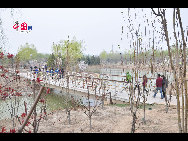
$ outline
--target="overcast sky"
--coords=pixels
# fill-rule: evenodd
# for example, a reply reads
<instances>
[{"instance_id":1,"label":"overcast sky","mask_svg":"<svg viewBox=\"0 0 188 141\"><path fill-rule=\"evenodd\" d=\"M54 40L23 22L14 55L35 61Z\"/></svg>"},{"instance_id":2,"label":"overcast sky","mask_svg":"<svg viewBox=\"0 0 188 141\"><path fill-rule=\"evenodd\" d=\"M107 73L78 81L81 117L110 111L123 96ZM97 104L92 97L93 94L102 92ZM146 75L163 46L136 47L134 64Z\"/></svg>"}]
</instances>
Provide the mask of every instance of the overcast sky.
<instances>
[{"instance_id":1,"label":"overcast sky","mask_svg":"<svg viewBox=\"0 0 188 141\"><path fill-rule=\"evenodd\" d=\"M110 51L113 43L114 50L118 50L118 45L122 45L121 52L129 48L128 43L121 39L121 27L124 23L122 17L121 12L125 10L125 8L24 8L22 9L16 10L15 14L13 18L10 17L10 12L2 12L0 17L4 18L3 22L3 26L5 30L5 33L8 39L9 43L7 47L8 51L15 54L20 45L24 45L27 41L30 44L34 44L38 51L42 53L51 53L51 47L53 43L57 43L61 40L67 39L69 34L71 40L75 36L78 40L82 40L85 42L84 45L86 49L84 52L85 54L98 55L102 50ZM13 27L15 21L19 21L19 23L26 22L27 24L32 26L32 31L28 33L16 31ZM184 27L188 25L188 20L186 16L188 12L188 7L181 10Z\"/></svg>"}]
</instances>

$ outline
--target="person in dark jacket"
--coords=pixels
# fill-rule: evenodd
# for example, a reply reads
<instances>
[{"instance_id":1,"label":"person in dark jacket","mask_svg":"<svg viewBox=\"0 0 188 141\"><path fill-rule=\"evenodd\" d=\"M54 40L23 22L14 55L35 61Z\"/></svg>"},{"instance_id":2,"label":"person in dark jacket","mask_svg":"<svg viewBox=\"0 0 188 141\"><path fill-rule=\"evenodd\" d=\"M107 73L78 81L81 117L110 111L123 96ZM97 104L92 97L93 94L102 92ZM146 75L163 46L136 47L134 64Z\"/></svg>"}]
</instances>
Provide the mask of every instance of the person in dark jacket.
<instances>
[{"instance_id":1,"label":"person in dark jacket","mask_svg":"<svg viewBox=\"0 0 188 141\"><path fill-rule=\"evenodd\" d=\"M45 69L47 72L47 65L45 65Z\"/></svg>"},{"instance_id":2,"label":"person in dark jacket","mask_svg":"<svg viewBox=\"0 0 188 141\"><path fill-rule=\"evenodd\" d=\"M58 73L59 79L61 79L61 75L62 73L60 68Z\"/></svg>"},{"instance_id":3,"label":"person in dark jacket","mask_svg":"<svg viewBox=\"0 0 188 141\"><path fill-rule=\"evenodd\" d=\"M163 97L165 97L166 93L166 89L168 86L168 82L165 76L163 74L162 76L163 80L162 83L162 87Z\"/></svg>"},{"instance_id":4,"label":"person in dark jacket","mask_svg":"<svg viewBox=\"0 0 188 141\"><path fill-rule=\"evenodd\" d=\"M33 68L34 67L30 66L30 67L32 73Z\"/></svg>"},{"instance_id":5,"label":"person in dark jacket","mask_svg":"<svg viewBox=\"0 0 188 141\"><path fill-rule=\"evenodd\" d=\"M64 69L62 67L61 71L62 77L63 78L64 73Z\"/></svg>"},{"instance_id":6,"label":"person in dark jacket","mask_svg":"<svg viewBox=\"0 0 188 141\"><path fill-rule=\"evenodd\" d=\"M52 79L53 79L54 73L54 69L52 67L51 71L52 75Z\"/></svg>"},{"instance_id":7,"label":"person in dark jacket","mask_svg":"<svg viewBox=\"0 0 188 141\"><path fill-rule=\"evenodd\" d=\"M161 99L163 99L162 88L162 82L163 80L160 76L160 74L157 75L156 84L156 89L153 97L155 98L155 97L157 93L159 89L161 94Z\"/></svg>"}]
</instances>

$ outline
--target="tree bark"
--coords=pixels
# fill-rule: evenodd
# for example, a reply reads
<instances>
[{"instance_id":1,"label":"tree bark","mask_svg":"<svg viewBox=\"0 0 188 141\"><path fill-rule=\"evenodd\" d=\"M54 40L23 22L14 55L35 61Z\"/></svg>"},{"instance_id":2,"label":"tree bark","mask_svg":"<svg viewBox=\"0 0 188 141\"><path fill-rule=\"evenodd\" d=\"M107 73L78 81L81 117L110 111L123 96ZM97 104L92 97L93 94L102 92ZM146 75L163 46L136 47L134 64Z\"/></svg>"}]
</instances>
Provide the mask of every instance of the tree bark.
<instances>
[{"instance_id":1,"label":"tree bark","mask_svg":"<svg viewBox=\"0 0 188 141\"><path fill-rule=\"evenodd\" d=\"M187 92L187 88L186 73L186 58L187 60L186 55L186 44L184 36L183 28L180 14L180 10L181 9L177 8L177 13L179 21L181 32L183 44L183 53L184 63L183 61L184 67L184 74L183 72L184 80L185 94L185 131L187 134L187 122L188 108L188 103Z\"/></svg>"},{"instance_id":2,"label":"tree bark","mask_svg":"<svg viewBox=\"0 0 188 141\"><path fill-rule=\"evenodd\" d=\"M160 16L162 20L162 24L163 26L166 39L166 41L168 49L168 53L170 60L170 65L173 72L174 77L175 81L175 86L177 97L177 108L178 118L178 122L179 132L182 133L181 121L180 114L180 107L179 94L179 90L178 88L179 84L177 79L176 72L174 68L174 66L172 62L171 48L170 47L169 39L167 27L167 24L165 16L165 12L164 8L162 12L158 7L158 15L152 8L153 13L158 16Z\"/></svg>"}]
</instances>

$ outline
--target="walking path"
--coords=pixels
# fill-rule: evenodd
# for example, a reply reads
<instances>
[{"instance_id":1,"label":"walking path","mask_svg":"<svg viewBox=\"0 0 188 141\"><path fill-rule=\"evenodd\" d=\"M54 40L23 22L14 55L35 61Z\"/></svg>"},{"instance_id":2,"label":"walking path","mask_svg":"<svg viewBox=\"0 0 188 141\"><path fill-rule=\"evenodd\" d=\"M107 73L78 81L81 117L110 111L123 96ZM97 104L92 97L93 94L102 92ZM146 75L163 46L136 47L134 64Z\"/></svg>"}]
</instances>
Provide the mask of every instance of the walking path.
<instances>
[{"instance_id":1,"label":"walking path","mask_svg":"<svg viewBox=\"0 0 188 141\"><path fill-rule=\"evenodd\" d=\"M87 86L90 86L89 92L93 95L95 94L95 85L97 86L96 89L96 95L98 96L102 96L102 93L104 93L108 94L106 97L109 101L109 92L111 92L111 97L113 101L115 101L128 102L129 100L129 89L128 91L129 84L128 84L121 82L117 82L109 80L103 80L103 84L105 83L106 84L106 88L102 90L103 85L100 85L102 84L100 80L95 79L94 77L89 80L91 81L90 82L86 81L87 77L82 77L81 74L76 73L78 74L76 75L69 75L69 89L72 90L79 92L81 92L87 94L88 92ZM47 84L50 88L50 86L54 86L62 88L67 88L67 80L66 78L60 79L55 78L55 74L52 80L52 76L51 78L50 74L44 74L41 79L44 81L40 81L44 84ZM151 88L151 89L146 96L146 103L149 104L155 104L153 103L160 104L166 104L165 99L160 99L160 95L159 91L155 98L153 98L153 93L154 95L153 89L155 88ZM34 77L32 73L30 72L24 72L20 73L20 77L21 76L32 80ZM171 98L170 105L177 105L177 101L176 96L173 96L172 94ZM138 96L137 96L138 91L136 89L134 100L136 100ZM140 102L143 102L143 98L141 95L140 100ZM167 102L170 98L170 97L167 93ZM182 98L180 96L180 103L181 105L181 100ZM91 86L93 81L93 89Z\"/></svg>"}]
</instances>

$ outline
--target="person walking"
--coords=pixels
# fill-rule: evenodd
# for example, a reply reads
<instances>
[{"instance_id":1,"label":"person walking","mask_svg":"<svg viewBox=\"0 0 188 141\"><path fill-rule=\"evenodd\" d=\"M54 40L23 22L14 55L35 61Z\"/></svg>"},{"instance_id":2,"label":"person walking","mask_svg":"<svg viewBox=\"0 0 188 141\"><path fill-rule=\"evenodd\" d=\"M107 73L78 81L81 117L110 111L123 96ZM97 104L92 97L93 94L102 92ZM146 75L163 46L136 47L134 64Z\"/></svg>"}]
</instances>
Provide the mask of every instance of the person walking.
<instances>
[{"instance_id":1,"label":"person walking","mask_svg":"<svg viewBox=\"0 0 188 141\"><path fill-rule=\"evenodd\" d=\"M156 87L155 92L153 97L155 98L158 91L159 89L161 94L161 99L163 99L162 88L162 82L163 80L160 76L160 74L157 75L156 83Z\"/></svg>"},{"instance_id":2,"label":"person walking","mask_svg":"<svg viewBox=\"0 0 188 141\"><path fill-rule=\"evenodd\" d=\"M33 69L33 68L31 65L30 67L31 73Z\"/></svg>"},{"instance_id":3,"label":"person walking","mask_svg":"<svg viewBox=\"0 0 188 141\"><path fill-rule=\"evenodd\" d=\"M64 69L62 67L61 72L62 77L60 78L63 78L64 74Z\"/></svg>"},{"instance_id":4,"label":"person walking","mask_svg":"<svg viewBox=\"0 0 188 141\"><path fill-rule=\"evenodd\" d=\"M54 73L54 68L52 67L51 71L52 75L52 79L53 79Z\"/></svg>"},{"instance_id":5,"label":"person walking","mask_svg":"<svg viewBox=\"0 0 188 141\"><path fill-rule=\"evenodd\" d=\"M54 71L58 74L59 70L58 68Z\"/></svg>"},{"instance_id":6,"label":"person walking","mask_svg":"<svg viewBox=\"0 0 188 141\"><path fill-rule=\"evenodd\" d=\"M42 69L44 73L44 71L45 68L43 64Z\"/></svg>"},{"instance_id":7,"label":"person walking","mask_svg":"<svg viewBox=\"0 0 188 141\"><path fill-rule=\"evenodd\" d=\"M61 72L62 74L61 69L59 69L59 73L58 74L60 80L61 78Z\"/></svg>"},{"instance_id":8,"label":"person walking","mask_svg":"<svg viewBox=\"0 0 188 141\"><path fill-rule=\"evenodd\" d=\"M166 95L166 89L168 86L168 82L165 76L163 74L162 76L163 80L162 83L162 87L163 97L167 96Z\"/></svg>"},{"instance_id":9,"label":"person walking","mask_svg":"<svg viewBox=\"0 0 188 141\"><path fill-rule=\"evenodd\" d=\"M128 83L131 82L131 76L128 71L126 74L126 80Z\"/></svg>"},{"instance_id":10,"label":"person walking","mask_svg":"<svg viewBox=\"0 0 188 141\"><path fill-rule=\"evenodd\" d=\"M53 72L54 74L53 70L55 69L51 68L50 71L50 75L52 78L53 80L53 74L54 76Z\"/></svg>"},{"instance_id":11,"label":"person walking","mask_svg":"<svg viewBox=\"0 0 188 141\"><path fill-rule=\"evenodd\" d=\"M36 73L34 74L38 74L38 70L39 71L35 65L34 69L35 68L34 72Z\"/></svg>"},{"instance_id":12,"label":"person walking","mask_svg":"<svg viewBox=\"0 0 188 141\"><path fill-rule=\"evenodd\" d=\"M47 72L47 65L45 63L45 69Z\"/></svg>"},{"instance_id":13,"label":"person walking","mask_svg":"<svg viewBox=\"0 0 188 141\"><path fill-rule=\"evenodd\" d=\"M146 91L147 82L147 78L145 74L143 77L143 83L142 81L143 87L143 94L145 90L147 93L148 91L147 89Z\"/></svg>"}]
</instances>

